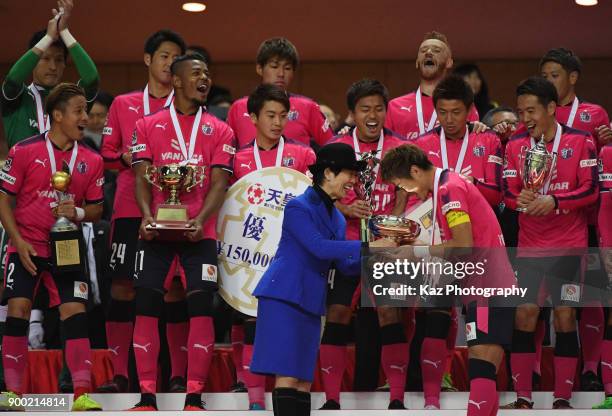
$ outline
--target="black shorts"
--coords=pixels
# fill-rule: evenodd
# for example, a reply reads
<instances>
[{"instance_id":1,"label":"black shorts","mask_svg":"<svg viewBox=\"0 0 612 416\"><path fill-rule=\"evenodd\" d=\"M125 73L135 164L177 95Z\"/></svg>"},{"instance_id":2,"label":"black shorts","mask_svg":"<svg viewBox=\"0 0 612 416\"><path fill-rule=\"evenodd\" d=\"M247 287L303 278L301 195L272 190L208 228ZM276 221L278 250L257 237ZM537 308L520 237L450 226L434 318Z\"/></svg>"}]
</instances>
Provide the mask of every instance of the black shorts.
<instances>
[{"instance_id":1,"label":"black shorts","mask_svg":"<svg viewBox=\"0 0 612 416\"><path fill-rule=\"evenodd\" d=\"M519 287L528 289L525 297L521 299L521 303L528 303L539 304L538 299L538 295L542 284L544 283L547 291L551 298L553 306L578 306L581 299L582 289L580 283L582 256L570 255L559 257L525 257L517 258L517 278Z\"/></svg>"},{"instance_id":2,"label":"black shorts","mask_svg":"<svg viewBox=\"0 0 612 416\"><path fill-rule=\"evenodd\" d=\"M327 300L326 302L327 306L334 305L343 305L349 307L351 306L354 294L360 282L360 278L357 276L346 276L338 271L337 269L332 268L329 272L328 277Z\"/></svg>"},{"instance_id":3,"label":"black shorts","mask_svg":"<svg viewBox=\"0 0 612 416\"><path fill-rule=\"evenodd\" d=\"M134 275L135 255L137 248L139 237L139 230L141 222L141 218L120 218L113 220L111 226L111 249L109 261L109 275L112 280L118 279L121 280L132 280Z\"/></svg>"},{"instance_id":4,"label":"black shorts","mask_svg":"<svg viewBox=\"0 0 612 416\"><path fill-rule=\"evenodd\" d=\"M608 283L608 276L600 254L600 250L598 246L598 238L596 228L589 224L588 229L589 248L588 253L585 257L584 273L583 298L584 301L598 301L606 298L605 294Z\"/></svg>"},{"instance_id":5,"label":"black shorts","mask_svg":"<svg viewBox=\"0 0 612 416\"><path fill-rule=\"evenodd\" d=\"M45 286L49 293L49 307L53 307L62 304L70 302L76 302L86 304L88 300L89 290L89 281L86 276L79 272L74 272L57 274L53 276L51 273L51 264L49 258L32 257L38 272L36 276L31 275L24 267L17 253L10 253L7 260L2 304L5 305L10 298L26 298L32 301L41 283Z\"/></svg>"},{"instance_id":6,"label":"black shorts","mask_svg":"<svg viewBox=\"0 0 612 416\"><path fill-rule=\"evenodd\" d=\"M195 243L189 242L160 242L139 240L135 258L135 266L134 283L135 287L143 287L158 290L168 290L175 275L171 267L177 257L181 267L181 281L187 292L201 290L213 292L217 290L217 245L216 240L206 239Z\"/></svg>"},{"instance_id":7,"label":"black shorts","mask_svg":"<svg viewBox=\"0 0 612 416\"><path fill-rule=\"evenodd\" d=\"M466 323L465 330L468 347L486 344L495 344L506 348L511 345L514 325L515 308L509 306L509 302L494 298L488 299L488 306L478 306L476 301L467 305L466 309L465 320Z\"/></svg>"}]
</instances>

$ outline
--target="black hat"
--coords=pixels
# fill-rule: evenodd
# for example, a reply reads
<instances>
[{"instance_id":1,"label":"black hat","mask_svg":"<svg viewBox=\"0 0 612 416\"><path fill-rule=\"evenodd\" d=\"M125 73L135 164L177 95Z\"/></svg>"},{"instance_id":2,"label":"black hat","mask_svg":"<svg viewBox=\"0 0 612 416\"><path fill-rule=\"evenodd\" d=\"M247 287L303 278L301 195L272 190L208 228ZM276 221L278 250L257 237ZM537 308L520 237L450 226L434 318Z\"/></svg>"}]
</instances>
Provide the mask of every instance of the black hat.
<instances>
[{"instance_id":1,"label":"black hat","mask_svg":"<svg viewBox=\"0 0 612 416\"><path fill-rule=\"evenodd\" d=\"M315 164L309 166L309 170L313 173L318 170L330 167L335 167L343 169L347 169L357 171L361 171L365 169L367 165L365 161L357 161L355 152L353 148L347 144L341 143L333 143L324 146L317 152Z\"/></svg>"}]
</instances>

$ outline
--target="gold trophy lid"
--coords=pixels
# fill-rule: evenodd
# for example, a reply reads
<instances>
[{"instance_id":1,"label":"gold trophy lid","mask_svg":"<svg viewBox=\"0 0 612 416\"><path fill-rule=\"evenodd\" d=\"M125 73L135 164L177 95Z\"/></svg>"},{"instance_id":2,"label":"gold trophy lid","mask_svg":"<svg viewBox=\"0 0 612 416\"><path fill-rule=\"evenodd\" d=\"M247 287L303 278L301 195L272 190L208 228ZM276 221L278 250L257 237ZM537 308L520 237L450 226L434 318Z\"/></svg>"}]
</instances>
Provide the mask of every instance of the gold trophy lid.
<instances>
[{"instance_id":1,"label":"gold trophy lid","mask_svg":"<svg viewBox=\"0 0 612 416\"><path fill-rule=\"evenodd\" d=\"M51 180L51 186L56 190L62 192L66 192L71 182L71 176L69 173L62 170L63 171L57 171L52 175Z\"/></svg>"}]
</instances>

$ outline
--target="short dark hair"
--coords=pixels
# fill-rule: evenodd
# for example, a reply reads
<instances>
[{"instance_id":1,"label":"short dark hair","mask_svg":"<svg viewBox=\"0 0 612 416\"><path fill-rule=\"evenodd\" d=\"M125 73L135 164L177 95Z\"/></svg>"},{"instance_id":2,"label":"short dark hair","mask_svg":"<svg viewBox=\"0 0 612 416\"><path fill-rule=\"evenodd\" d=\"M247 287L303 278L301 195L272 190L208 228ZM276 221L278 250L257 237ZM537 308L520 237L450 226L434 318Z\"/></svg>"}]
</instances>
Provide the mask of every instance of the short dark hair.
<instances>
[{"instance_id":1,"label":"short dark hair","mask_svg":"<svg viewBox=\"0 0 612 416\"><path fill-rule=\"evenodd\" d=\"M27 49L32 49L46 34L46 30L42 30L34 33L31 38L29 42L29 48ZM68 58L68 49L62 40L60 39L55 41L49 46L58 47L63 51L64 55L64 61L66 62Z\"/></svg>"},{"instance_id":2,"label":"short dark hair","mask_svg":"<svg viewBox=\"0 0 612 416\"><path fill-rule=\"evenodd\" d=\"M449 100L459 100L463 102L468 110L474 101L474 95L470 86L466 83L462 77L451 74L440 81L434 90L433 97L434 106L437 105L438 100L442 99Z\"/></svg>"},{"instance_id":3,"label":"short dark hair","mask_svg":"<svg viewBox=\"0 0 612 416\"><path fill-rule=\"evenodd\" d=\"M197 60L204 62L206 64L204 57L199 54L196 53L192 54L182 55L176 58L175 58L170 67L171 73L172 75L176 75L178 70L179 64L186 61Z\"/></svg>"},{"instance_id":4,"label":"short dark hair","mask_svg":"<svg viewBox=\"0 0 612 416\"><path fill-rule=\"evenodd\" d=\"M156 32L149 36L145 43L144 47L144 51L146 54L153 55L159 48L163 42L171 42L180 47L181 55L185 54L185 43L182 37L177 33L171 30L163 29Z\"/></svg>"},{"instance_id":5,"label":"short dark hair","mask_svg":"<svg viewBox=\"0 0 612 416\"><path fill-rule=\"evenodd\" d=\"M296 48L288 39L280 37L265 40L259 47L256 58L256 63L262 67L271 59L276 57L290 61L292 64L294 69L297 69L299 62L299 56Z\"/></svg>"},{"instance_id":6,"label":"short dark hair","mask_svg":"<svg viewBox=\"0 0 612 416\"><path fill-rule=\"evenodd\" d=\"M312 173L312 178L313 184L320 186L322 185L325 178L324 173L325 169L330 169L334 175L338 175L342 171L342 167L332 166L319 166L316 168L310 169L311 175Z\"/></svg>"},{"instance_id":7,"label":"short dark hair","mask_svg":"<svg viewBox=\"0 0 612 416\"><path fill-rule=\"evenodd\" d=\"M381 162L381 172L383 181L388 182L397 178L411 178L410 170L412 166L416 166L424 170L429 170L433 168L433 164L427 157L423 150L412 144L405 144L388 151Z\"/></svg>"},{"instance_id":8,"label":"short dark hair","mask_svg":"<svg viewBox=\"0 0 612 416\"><path fill-rule=\"evenodd\" d=\"M568 73L575 72L581 73L582 68L582 64L578 56L575 55L571 50L564 48L554 48L547 51L541 59L539 65L540 70L544 64L548 62L554 62L562 66Z\"/></svg>"},{"instance_id":9,"label":"short dark hair","mask_svg":"<svg viewBox=\"0 0 612 416\"><path fill-rule=\"evenodd\" d=\"M515 111L510 107L506 106L500 106L489 110L484 116L483 115L482 122L490 128L491 128L493 127L492 122L493 115L504 112L508 112L512 113L516 115Z\"/></svg>"},{"instance_id":10,"label":"short dark hair","mask_svg":"<svg viewBox=\"0 0 612 416\"><path fill-rule=\"evenodd\" d=\"M68 101L75 96L81 96L85 97L85 93L84 89L76 84L63 82L54 87L49 93L45 102L45 112L51 117L51 121L53 121L52 114L55 109L62 111L64 110Z\"/></svg>"},{"instance_id":11,"label":"short dark hair","mask_svg":"<svg viewBox=\"0 0 612 416\"><path fill-rule=\"evenodd\" d=\"M97 95L93 101L94 103L98 103L109 109L114 99L112 95L108 93L103 91L99 91Z\"/></svg>"},{"instance_id":12,"label":"short dark hair","mask_svg":"<svg viewBox=\"0 0 612 416\"><path fill-rule=\"evenodd\" d=\"M288 95L283 89L276 85L270 84L261 84L249 95L247 103L247 110L249 114L254 114L258 117L261 110L267 101L274 101L280 103L288 113L290 110L290 103Z\"/></svg>"},{"instance_id":13,"label":"short dark hair","mask_svg":"<svg viewBox=\"0 0 612 416\"><path fill-rule=\"evenodd\" d=\"M517 86L516 93L517 97L523 95L534 95L538 97L538 101L545 107L551 102L558 103L558 94L556 89L553 84L544 78L539 76L532 76L523 81Z\"/></svg>"},{"instance_id":14,"label":"short dark hair","mask_svg":"<svg viewBox=\"0 0 612 416\"><path fill-rule=\"evenodd\" d=\"M377 80L367 79L363 79L352 84L348 89L346 97L349 110L354 111L357 103L361 98L377 95L382 97L386 109L387 107L389 99L389 94L387 88L382 83Z\"/></svg>"},{"instance_id":15,"label":"short dark hair","mask_svg":"<svg viewBox=\"0 0 612 416\"><path fill-rule=\"evenodd\" d=\"M191 51L192 53L194 52L202 56L207 65L211 65L212 63L212 58L210 53L207 49L202 46L196 45L191 45L186 47L187 51Z\"/></svg>"},{"instance_id":16,"label":"short dark hair","mask_svg":"<svg viewBox=\"0 0 612 416\"><path fill-rule=\"evenodd\" d=\"M426 32L423 37L423 42L430 39L438 40L444 43L450 50L450 44L448 40L446 35L440 32L433 30L432 31Z\"/></svg>"}]
</instances>

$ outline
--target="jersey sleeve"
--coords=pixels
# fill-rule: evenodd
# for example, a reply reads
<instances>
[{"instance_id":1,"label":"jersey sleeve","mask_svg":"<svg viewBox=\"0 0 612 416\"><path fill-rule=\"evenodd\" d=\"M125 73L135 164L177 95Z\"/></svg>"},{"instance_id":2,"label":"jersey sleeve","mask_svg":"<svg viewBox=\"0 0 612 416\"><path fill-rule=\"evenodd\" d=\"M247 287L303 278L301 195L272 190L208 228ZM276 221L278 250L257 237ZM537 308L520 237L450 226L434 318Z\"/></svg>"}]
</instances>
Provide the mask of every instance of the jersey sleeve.
<instances>
[{"instance_id":1,"label":"jersey sleeve","mask_svg":"<svg viewBox=\"0 0 612 416\"><path fill-rule=\"evenodd\" d=\"M104 199L104 194L103 189L104 183L104 165L103 161L101 157L96 157L96 161L95 166L92 172L91 178L85 196L85 202L88 204L99 204L103 203Z\"/></svg>"},{"instance_id":2,"label":"jersey sleeve","mask_svg":"<svg viewBox=\"0 0 612 416\"><path fill-rule=\"evenodd\" d=\"M605 126L610 127L610 121L609 116L605 109L601 107L600 107L598 112L597 113L597 117L594 124L596 128L601 126ZM599 141L599 137L597 137L597 146L601 146L605 144Z\"/></svg>"},{"instance_id":3,"label":"jersey sleeve","mask_svg":"<svg viewBox=\"0 0 612 416\"><path fill-rule=\"evenodd\" d=\"M213 153L211 163L211 168L220 168L231 173L233 172L233 165L236 152L236 147L237 145L233 130L228 125L223 125L224 128L218 130L219 133Z\"/></svg>"},{"instance_id":4,"label":"jersey sleeve","mask_svg":"<svg viewBox=\"0 0 612 416\"><path fill-rule=\"evenodd\" d=\"M559 209L566 209L571 210L581 208L596 202L598 198L598 180L597 157L595 145L590 135L582 142L579 164L577 168L578 187L570 192L555 195Z\"/></svg>"},{"instance_id":5,"label":"jersey sleeve","mask_svg":"<svg viewBox=\"0 0 612 416\"><path fill-rule=\"evenodd\" d=\"M330 140L333 136L329 123L321 111L319 105L315 103L311 106L309 125L312 131L310 132L311 136L318 145L322 146Z\"/></svg>"},{"instance_id":6,"label":"jersey sleeve","mask_svg":"<svg viewBox=\"0 0 612 416\"><path fill-rule=\"evenodd\" d=\"M518 144L509 143L506 148L506 153L504 157L503 179L504 201L505 205L513 210L517 210L517 198L521 191L522 187L521 179L519 176L519 166L518 154L519 148Z\"/></svg>"},{"instance_id":7,"label":"jersey sleeve","mask_svg":"<svg viewBox=\"0 0 612 416\"><path fill-rule=\"evenodd\" d=\"M141 119L137 121L135 130L132 137L132 145L131 149L132 157L132 166L138 163L143 161L147 161L152 162L153 158L152 151L146 131L146 126L145 119Z\"/></svg>"},{"instance_id":8,"label":"jersey sleeve","mask_svg":"<svg viewBox=\"0 0 612 416\"><path fill-rule=\"evenodd\" d=\"M600 200L600 207L598 215L598 224L601 242L600 247L612 247L612 146L609 145L603 148L600 154L599 165Z\"/></svg>"},{"instance_id":9,"label":"jersey sleeve","mask_svg":"<svg viewBox=\"0 0 612 416\"><path fill-rule=\"evenodd\" d=\"M18 146L14 146L10 149L9 154L4 166L0 172L0 191L13 196L16 196L19 192L26 178L26 174L28 167L28 151L26 147Z\"/></svg>"},{"instance_id":10,"label":"jersey sleeve","mask_svg":"<svg viewBox=\"0 0 612 416\"><path fill-rule=\"evenodd\" d=\"M302 173L306 174L308 176L309 174L310 176L309 165L315 164L316 160L316 155L313 149L311 148L307 148L306 150L305 148L304 163Z\"/></svg>"},{"instance_id":11,"label":"jersey sleeve","mask_svg":"<svg viewBox=\"0 0 612 416\"><path fill-rule=\"evenodd\" d=\"M5 116L15 111L19 106L26 90L25 82L31 75L40 58L33 50L29 50L11 67L2 85L2 92L0 101L2 105L2 113Z\"/></svg>"},{"instance_id":12,"label":"jersey sleeve","mask_svg":"<svg viewBox=\"0 0 612 416\"><path fill-rule=\"evenodd\" d=\"M449 182L447 183L439 187L439 200L441 213L446 217L451 212L466 212L469 216L469 207L467 201L467 190L464 184Z\"/></svg>"},{"instance_id":13,"label":"jersey sleeve","mask_svg":"<svg viewBox=\"0 0 612 416\"><path fill-rule=\"evenodd\" d=\"M79 84L85 90L87 101L92 102L95 98L97 96L99 83L99 75L95 64L91 58L80 44L77 43L69 48L69 52L73 60L80 77Z\"/></svg>"},{"instance_id":14,"label":"jersey sleeve","mask_svg":"<svg viewBox=\"0 0 612 416\"><path fill-rule=\"evenodd\" d=\"M491 206L496 206L501 202L502 196L501 188L503 163L503 159L500 139L492 135L488 145L488 154L485 169L485 173L484 182L479 181L475 182L477 187Z\"/></svg>"},{"instance_id":15,"label":"jersey sleeve","mask_svg":"<svg viewBox=\"0 0 612 416\"><path fill-rule=\"evenodd\" d=\"M103 130L103 138L101 148L101 154L104 160L105 168L110 169L124 170L129 168L121 156L123 152L122 137L119 115L119 103L115 101L110 108L106 125Z\"/></svg>"}]
</instances>

